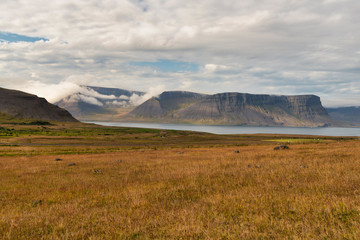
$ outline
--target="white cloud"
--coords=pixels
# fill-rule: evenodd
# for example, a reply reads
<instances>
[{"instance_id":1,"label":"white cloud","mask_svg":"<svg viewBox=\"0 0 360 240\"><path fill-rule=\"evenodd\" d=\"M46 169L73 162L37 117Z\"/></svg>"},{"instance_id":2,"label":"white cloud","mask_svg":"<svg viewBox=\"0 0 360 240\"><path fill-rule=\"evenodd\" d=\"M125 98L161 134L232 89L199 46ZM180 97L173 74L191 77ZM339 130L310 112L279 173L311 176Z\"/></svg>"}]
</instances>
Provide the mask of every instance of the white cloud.
<instances>
[{"instance_id":1,"label":"white cloud","mask_svg":"<svg viewBox=\"0 0 360 240\"><path fill-rule=\"evenodd\" d=\"M116 101L108 102L106 103L109 104L121 107L127 107L129 105L127 101L118 101L114 100Z\"/></svg>"},{"instance_id":2,"label":"white cloud","mask_svg":"<svg viewBox=\"0 0 360 240\"><path fill-rule=\"evenodd\" d=\"M193 84L194 83L190 80L185 80L181 82L183 83L182 84L179 88L179 89L186 90L191 89L191 87Z\"/></svg>"},{"instance_id":3,"label":"white cloud","mask_svg":"<svg viewBox=\"0 0 360 240\"><path fill-rule=\"evenodd\" d=\"M86 102L101 106L102 104L95 98L104 99L117 99L117 97L113 95L104 95L97 92L92 89L85 87L73 82L68 81L64 81L57 84L46 84L39 81L30 80L21 85L15 86L15 88L26 92L32 93L40 97L46 98L49 102L54 103L64 98L76 93L73 98L68 99L68 101L76 101L80 99ZM126 99L126 96L120 96L119 99Z\"/></svg>"},{"instance_id":4,"label":"white cloud","mask_svg":"<svg viewBox=\"0 0 360 240\"><path fill-rule=\"evenodd\" d=\"M103 103L102 103L94 97L82 95L83 94L80 94L78 95L81 101L84 102L94 105L101 106L103 106Z\"/></svg>"},{"instance_id":5,"label":"white cloud","mask_svg":"<svg viewBox=\"0 0 360 240\"><path fill-rule=\"evenodd\" d=\"M356 100L356 93L360 88L358 81L360 62L359 58L360 36L358 29L360 2L355 0L291 1L274 0L261 2L248 0L237 1L193 0L177 0L169 1L147 0L140 1L126 0L93 1L83 0L73 1L14 0L0 2L0 31L46 38L50 41L26 42L0 42L0 86L25 90L44 96L51 101L78 89L79 85L92 85L123 88L131 90L146 90L154 86L162 86L168 90L180 89L203 92L237 91L257 93L286 94L310 93L330 98L331 93L338 98L350 95ZM159 59L168 59L195 63L202 66L198 72L177 73L156 71L150 67L131 66L130 62L155 61ZM342 84L347 84L351 88L342 88ZM341 94L337 89L345 89Z\"/></svg>"},{"instance_id":6,"label":"white cloud","mask_svg":"<svg viewBox=\"0 0 360 240\"><path fill-rule=\"evenodd\" d=\"M130 97L124 95L120 95L122 96L118 97L118 99L127 100L129 100Z\"/></svg>"},{"instance_id":7,"label":"white cloud","mask_svg":"<svg viewBox=\"0 0 360 240\"><path fill-rule=\"evenodd\" d=\"M70 82L61 82L57 84L46 84L39 81L35 81L31 80L26 82L22 85L17 86L16 89L22 90L23 91L32 93L40 97L42 97L46 98L49 102L53 103L59 100L77 92L81 91L82 88L78 85Z\"/></svg>"},{"instance_id":8,"label":"white cloud","mask_svg":"<svg viewBox=\"0 0 360 240\"><path fill-rule=\"evenodd\" d=\"M136 106L141 104L152 97L157 96L162 93L165 89L166 88L162 85L158 86L149 88L147 92L147 93L142 96L136 95L138 94L133 94L130 98L130 103Z\"/></svg>"},{"instance_id":9,"label":"white cloud","mask_svg":"<svg viewBox=\"0 0 360 240\"><path fill-rule=\"evenodd\" d=\"M89 88L83 87L81 87L79 91L81 93L84 95L85 95L97 98L104 99L116 99L117 97L113 95L107 95L101 94L94 90Z\"/></svg>"}]
</instances>

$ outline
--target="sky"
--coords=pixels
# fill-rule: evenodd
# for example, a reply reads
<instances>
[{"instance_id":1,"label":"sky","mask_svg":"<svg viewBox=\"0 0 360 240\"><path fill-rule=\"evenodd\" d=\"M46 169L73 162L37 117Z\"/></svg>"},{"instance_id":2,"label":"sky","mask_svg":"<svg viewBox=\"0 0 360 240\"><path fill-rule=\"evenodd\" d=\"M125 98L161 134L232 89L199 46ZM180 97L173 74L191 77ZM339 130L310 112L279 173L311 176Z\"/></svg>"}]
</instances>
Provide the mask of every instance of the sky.
<instances>
[{"instance_id":1,"label":"sky","mask_svg":"<svg viewBox=\"0 0 360 240\"><path fill-rule=\"evenodd\" d=\"M360 105L360 0L228 0L224 1L212 0L56 0L0 0L0 86L34 93L53 102L78 90L79 85L102 86L144 91L157 94L165 90L181 90L205 93L234 92L283 95L312 94L320 96L323 104L327 107Z\"/></svg>"}]
</instances>

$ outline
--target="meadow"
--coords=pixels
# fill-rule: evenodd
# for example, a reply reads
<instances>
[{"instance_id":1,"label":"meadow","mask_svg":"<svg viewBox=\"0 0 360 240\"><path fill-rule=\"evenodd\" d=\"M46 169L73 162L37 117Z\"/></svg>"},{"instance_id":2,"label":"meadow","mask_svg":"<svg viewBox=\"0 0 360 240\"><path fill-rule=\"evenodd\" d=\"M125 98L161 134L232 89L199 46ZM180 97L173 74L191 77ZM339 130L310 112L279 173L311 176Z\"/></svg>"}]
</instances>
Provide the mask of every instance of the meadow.
<instances>
[{"instance_id":1,"label":"meadow","mask_svg":"<svg viewBox=\"0 0 360 240\"><path fill-rule=\"evenodd\" d=\"M9 122L0 127L0 239L359 239L360 232L360 138L352 138L269 135L217 135L193 132L145 129L100 127L95 125L55 123L51 125L17 124ZM280 144L287 144L289 149L273 150Z\"/></svg>"}]
</instances>

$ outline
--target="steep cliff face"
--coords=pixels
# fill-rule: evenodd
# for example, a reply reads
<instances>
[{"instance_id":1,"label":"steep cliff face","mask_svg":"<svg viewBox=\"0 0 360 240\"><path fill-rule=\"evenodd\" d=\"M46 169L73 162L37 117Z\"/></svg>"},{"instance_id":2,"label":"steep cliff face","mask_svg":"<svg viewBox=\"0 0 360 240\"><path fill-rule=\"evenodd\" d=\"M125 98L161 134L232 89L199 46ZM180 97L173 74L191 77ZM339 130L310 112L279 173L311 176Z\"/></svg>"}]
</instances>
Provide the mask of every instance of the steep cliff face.
<instances>
[{"instance_id":1,"label":"steep cliff face","mask_svg":"<svg viewBox=\"0 0 360 240\"><path fill-rule=\"evenodd\" d=\"M73 122L77 121L69 112L59 107L49 103L43 98L40 98L34 95L14 90L0 88L0 113L17 117L42 120L59 121Z\"/></svg>"},{"instance_id":2,"label":"steep cliff face","mask_svg":"<svg viewBox=\"0 0 360 240\"><path fill-rule=\"evenodd\" d=\"M291 111L302 119L310 120L312 121L319 117L320 116L328 117L328 113L322 105L319 97L318 96L310 95L304 95L300 96L288 96L286 97L289 104L288 106L290 110Z\"/></svg>"},{"instance_id":3,"label":"steep cliff face","mask_svg":"<svg viewBox=\"0 0 360 240\"><path fill-rule=\"evenodd\" d=\"M158 98L154 98L139 106L127 116L137 117L143 120L158 120L168 122L183 122L205 124L247 125L278 126L324 126L337 124L329 117L326 111L322 106L319 97L313 95L291 96L258 95L239 93L223 93L212 95L194 95L194 93L187 95L178 92L175 94L168 92L165 94L161 94ZM156 114L152 114L149 105L153 106L157 106Z\"/></svg>"}]
</instances>

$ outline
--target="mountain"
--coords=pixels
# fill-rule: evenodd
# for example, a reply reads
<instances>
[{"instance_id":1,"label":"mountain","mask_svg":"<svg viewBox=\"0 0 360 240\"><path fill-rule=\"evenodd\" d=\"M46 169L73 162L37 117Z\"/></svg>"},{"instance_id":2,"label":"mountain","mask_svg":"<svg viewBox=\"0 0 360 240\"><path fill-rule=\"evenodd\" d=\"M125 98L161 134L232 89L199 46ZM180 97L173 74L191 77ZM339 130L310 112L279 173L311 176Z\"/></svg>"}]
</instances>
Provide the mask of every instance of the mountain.
<instances>
[{"instance_id":1,"label":"mountain","mask_svg":"<svg viewBox=\"0 0 360 240\"><path fill-rule=\"evenodd\" d=\"M322 105L319 97L314 95L287 96L257 95L242 93L221 93L212 95L208 95L179 91L173 92L164 92L157 97L152 98L137 107L125 116L126 120L149 121L174 122L223 125L242 125L265 126L306 126L313 127L339 125L338 123L332 120Z\"/></svg>"},{"instance_id":2,"label":"mountain","mask_svg":"<svg viewBox=\"0 0 360 240\"><path fill-rule=\"evenodd\" d=\"M14 117L31 119L46 120L54 121L73 122L77 121L69 112L55 105L48 103L46 99L37 97L38 96L19 91L0 88L0 113L2 114L9 115Z\"/></svg>"},{"instance_id":3,"label":"mountain","mask_svg":"<svg viewBox=\"0 0 360 240\"><path fill-rule=\"evenodd\" d=\"M79 119L84 120L110 120L128 112L134 108L134 105L138 99L145 94L143 92L135 91L130 91L122 89L114 88L109 88L89 86L81 86L81 90L66 97L62 99L55 103L57 105L67 110L74 116Z\"/></svg>"},{"instance_id":4,"label":"mountain","mask_svg":"<svg viewBox=\"0 0 360 240\"><path fill-rule=\"evenodd\" d=\"M357 107L354 106L350 107L346 107L330 108L326 108L327 111L332 118L338 121L343 122L351 126L360 126L360 107Z\"/></svg>"}]
</instances>

